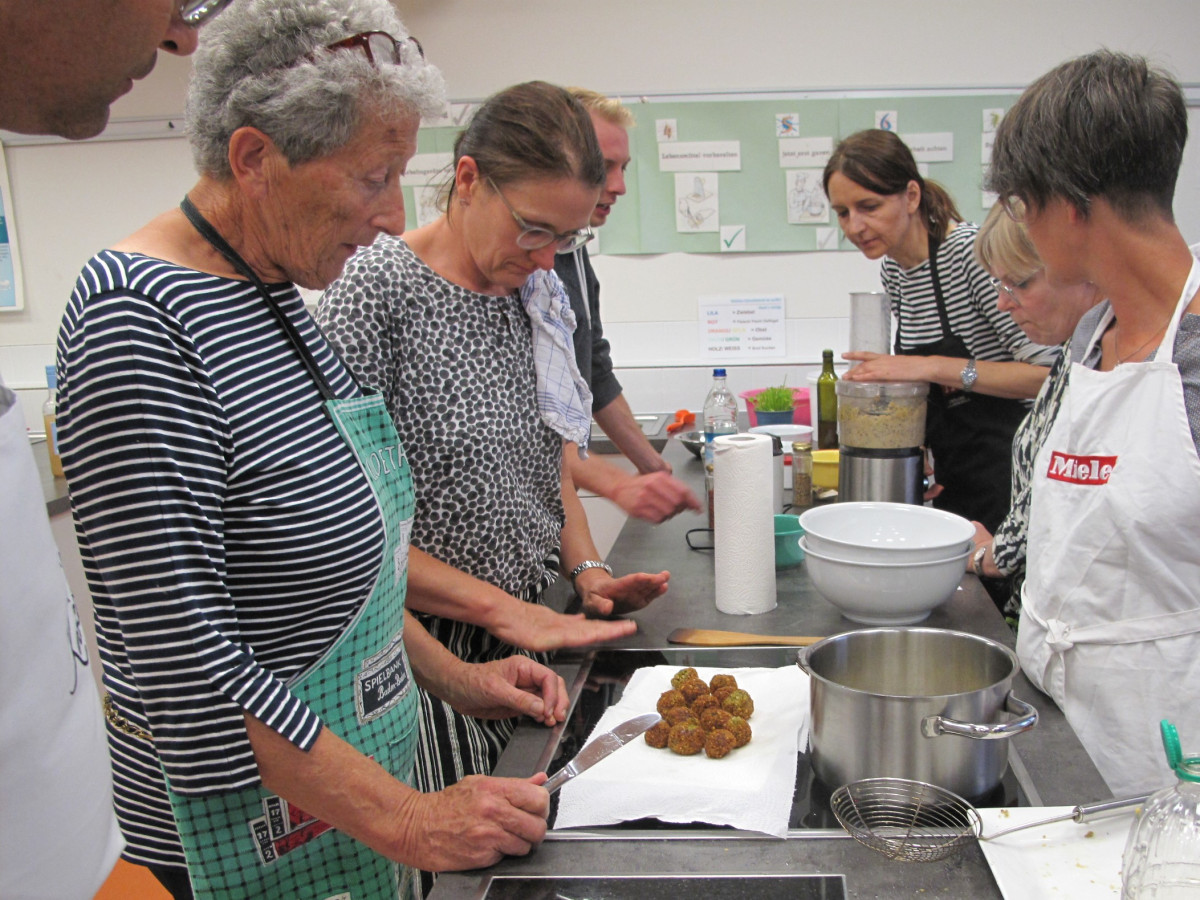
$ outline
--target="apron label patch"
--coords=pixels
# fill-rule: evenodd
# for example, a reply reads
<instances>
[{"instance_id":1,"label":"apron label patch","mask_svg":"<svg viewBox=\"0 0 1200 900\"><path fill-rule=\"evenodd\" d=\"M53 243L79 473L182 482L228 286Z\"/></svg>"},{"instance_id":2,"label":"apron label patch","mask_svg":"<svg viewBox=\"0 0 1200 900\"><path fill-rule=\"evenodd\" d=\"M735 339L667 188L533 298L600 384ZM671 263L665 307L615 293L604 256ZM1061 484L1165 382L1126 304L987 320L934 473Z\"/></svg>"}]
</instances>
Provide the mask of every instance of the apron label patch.
<instances>
[{"instance_id":1,"label":"apron label patch","mask_svg":"<svg viewBox=\"0 0 1200 900\"><path fill-rule=\"evenodd\" d=\"M1107 483L1118 460L1118 456L1094 456L1066 454L1053 450L1047 473L1047 478L1063 482L1084 485L1102 485Z\"/></svg>"},{"instance_id":2,"label":"apron label patch","mask_svg":"<svg viewBox=\"0 0 1200 900\"><path fill-rule=\"evenodd\" d=\"M409 687L409 675L406 657L403 650L402 634L397 634L383 651L363 661L361 671L356 675L354 684L356 709L360 722L366 723L382 715L394 707L407 695Z\"/></svg>"},{"instance_id":3,"label":"apron label patch","mask_svg":"<svg viewBox=\"0 0 1200 900\"><path fill-rule=\"evenodd\" d=\"M333 828L329 824L317 819L293 804L277 796L270 796L263 800L264 816L250 821L249 826L260 860L264 866L269 865L291 852L298 849Z\"/></svg>"}]
</instances>

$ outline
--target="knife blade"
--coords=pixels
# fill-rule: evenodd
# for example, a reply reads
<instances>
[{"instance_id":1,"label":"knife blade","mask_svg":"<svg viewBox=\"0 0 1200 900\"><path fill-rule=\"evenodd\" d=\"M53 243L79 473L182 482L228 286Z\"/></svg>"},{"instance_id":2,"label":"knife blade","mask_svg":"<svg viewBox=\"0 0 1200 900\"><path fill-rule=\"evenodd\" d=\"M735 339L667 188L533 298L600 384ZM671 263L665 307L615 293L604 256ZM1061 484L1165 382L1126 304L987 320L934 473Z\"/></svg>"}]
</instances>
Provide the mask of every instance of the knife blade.
<instances>
[{"instance_id":1,"label":"knife blade","mask_svg":"<svg viewBox=\"0 0 1200 900\"><path fill-rule=\"evenodd\" d=\"M585 745L573 759L547 780L543 786L552 794L573 778L610 755L621 747L642 734L662 719L658 713L647 713L622 723L610 731L596 737Z\"/></svg>"}]
</instances>

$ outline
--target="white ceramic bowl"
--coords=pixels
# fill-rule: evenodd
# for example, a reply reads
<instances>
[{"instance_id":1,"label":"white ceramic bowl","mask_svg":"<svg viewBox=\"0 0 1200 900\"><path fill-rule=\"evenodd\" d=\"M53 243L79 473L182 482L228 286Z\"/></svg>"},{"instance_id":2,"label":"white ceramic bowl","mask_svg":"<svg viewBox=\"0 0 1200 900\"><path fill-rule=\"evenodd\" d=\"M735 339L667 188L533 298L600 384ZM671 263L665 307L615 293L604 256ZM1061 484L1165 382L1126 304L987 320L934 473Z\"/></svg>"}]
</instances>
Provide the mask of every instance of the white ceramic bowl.
<instances>
[{"instance_id":1,"label":"white ceramic bowl","mask_svg":"<svg viewBox=\"0 0 1200 900\"><path fill-rule=\"evenodd\" d=\"M812 508L801 514L801 522L811 548L828 557L849 561L888 562L935 561L970 550L974 543L975 528L970 521L958 515L929 507L900 503L878 502L839 502Z\"/></svg>"},{"instance_id":2,"label":"white ceramic bowl","mask_svg":"<svg viewBox=\"0 0 1200 900\"><path fill-rule=\"evenodd\" d=\"M940 560L899 563L880 563L843 560L829 557L813 550L807 535L799 540L809 576L819 593L840 610L846 618L863 624L885 626L914 624L927 618L931 611L951 597L965 573L965 561L971 550Z\"/></svg>"}]
</instances>

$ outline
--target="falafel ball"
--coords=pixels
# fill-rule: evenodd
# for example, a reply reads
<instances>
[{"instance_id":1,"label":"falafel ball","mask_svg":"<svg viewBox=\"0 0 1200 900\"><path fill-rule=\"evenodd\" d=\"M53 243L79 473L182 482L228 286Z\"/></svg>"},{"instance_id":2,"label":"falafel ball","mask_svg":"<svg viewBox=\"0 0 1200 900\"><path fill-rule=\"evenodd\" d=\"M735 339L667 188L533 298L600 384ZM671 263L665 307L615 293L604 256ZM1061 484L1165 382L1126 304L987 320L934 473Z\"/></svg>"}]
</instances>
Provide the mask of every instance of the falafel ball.
<instances>
[{"instance_id":1,"label":"falafel ball","mask_svg":"<svg viewBox=\"0 0 1200 900\"><path fill-rule=\"evenodd\" d=\"M727 674L717 674L712 677L709 684L710 690L714 692L720 688L727 687L737 690L738 686L737 682L734 676Z\"/></svg>"},{"instance_id":2,"label":"falafel ball","mask_svg":"<svg viewBox=\"0 0 1200 900\"><path fill-rule=\"evenodd\" d=\"M662 714L664 719L669 725L673 726L692 719L699 719L687 706L681 707L673 707L669 708Z\"/></svg>"},{"instance_id":3,"label":"falafel ball","mask_svg":"<svg viewBox=\"0 0 1200 900\"><path fill-rule=\"evenodd\" d=\"M680 670L672 676L671 683L673 688L677 689L685 682L694 679L698 679L699 677L696 669L692 667L687 667Z\"/></svg>"},{"instance_id":4,"label":"falafel ball","mask_svg":"<svg viewBox=\"0 0 1200 900\"><path fill-rule=\"evenodd\" d=\"M699 723L693 720L672 727L668 739L668 748L677 754L688 756L697 754L705 747L706 733L701 727Z\"/></svg>"},{"instance_id":5,"label":"falafel ball","mask_svg":"<svg viewBox=\"0 0 1200 900\"><path fill-rule=\"evenodd\" d=\"M712 690L713 695L717 698L718 702L723 704L724 700L738 688L726 687L720 687Z\"/></svg>"},{"instance_id":6,"label":"falafel ball","mask_svg":"<svg viewBox=\"0 0 1200 900\"><path fill-rule=\"evenodd\" d=\"M705 740L704 749L707 756L716 759L722 758L737 746L733 735L727 729L716 729L709 732Z\"/></svg>"},{"instance_id":7,"label":"falafel ball","mask_svg":"<svg viewBox=\"0 0 1200 900\"><path fill-rule=\"evenodd\" d=\"M697 678L686 681L678 686L677 690L684 696L689 705L698 698L709 693L709 689L708 684Z\"/></svg>"},{"instance_id":8,"label":"falafel ball","mask_svg":"<svg viewBox=\"0 0 1200 900\"><path fill-rule=\"evenodd\" d=\"M740 747L750 742L752 735L752 731L747 721L743 718L737 716L733 716L725 723L724 728L732 734L735 740L735 746Z\"/></svg>"},{"instance_id":9,"label":"falafel ball","mask_svg":"<svg viewBox=\"0 0 1200 900\"><path fill-rule=\"evenodd\" d=\"M689 705L683 695L678 690L672 689L661 694L656 706L657 711L662 715L665 715L666 710L673 707L685 707Z\"/></svg>"},{"instance_id":10,"label":"falafel ball","mask_svg":"<svg viewBox=\"0 0 1200 900\"><path fill-rule=\"evenodd\" d=\"M754 709L754 704L752 699L746 691L739 689L730 694L722 701L722 708L734 715L747 720L752 716Z\"/></svg>"},{"instance_id":11,"label":"falafel ball","mask_svg":"<svg viewBox=\"0 0 1200 900\"><path fill-rule=\"evenodd\" d=\"M701 725L706 731L710 731L721 728L725 728L728 721L732 717L730 713L718 707L705 710L702 714L699 719Z\"/></svg>"},{"instance_id":12,"label":"falafel ball","mask_svg":"<svg viewBox=\"0 0 1200 900\"><path fill-rule=\"evenodd\" d=\"M712 708L719 708L719 702L715 696L710 693L706 693L695 699L691 704L690 708L693 714L699 719L705 710Z\"/></svg>"},{"instance_id":13,"label":"falafel ball","mask_svg":"<svg viewBox=\"0 0 1200 900\"><path fill-rule=\"evenodd\" d=\"M645 732L645 739L647 744L657 749L662 749L667 747L671 726L666 720L661 720Z\"/></svg>"}]
</instances>

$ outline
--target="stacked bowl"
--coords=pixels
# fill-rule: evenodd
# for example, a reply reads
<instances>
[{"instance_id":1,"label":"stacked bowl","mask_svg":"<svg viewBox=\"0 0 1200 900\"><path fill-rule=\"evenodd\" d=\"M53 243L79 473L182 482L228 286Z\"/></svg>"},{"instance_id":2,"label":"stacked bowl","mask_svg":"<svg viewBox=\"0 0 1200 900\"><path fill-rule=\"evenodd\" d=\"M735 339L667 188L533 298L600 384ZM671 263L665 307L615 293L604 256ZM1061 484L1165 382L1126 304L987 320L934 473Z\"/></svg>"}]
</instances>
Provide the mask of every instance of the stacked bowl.
<instances>
[{"instance_id":1,"label":"stacked bowl","mask_svg":"<svg viewBox=\"0 0 1200 900\"><path fill-rule=\"evenodd\" d=\"M961 516L924 506L883 502L843 502L814 507L799 516L804 535L800 540L808 572L817 590L850 620L869 625L909 625L925 620L933 609L951 597L966 571L966 561L973 548L975 527Z\"/></svg>"}]
</instances>

